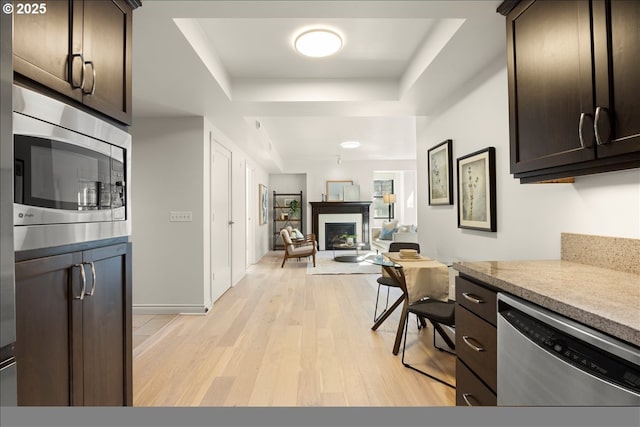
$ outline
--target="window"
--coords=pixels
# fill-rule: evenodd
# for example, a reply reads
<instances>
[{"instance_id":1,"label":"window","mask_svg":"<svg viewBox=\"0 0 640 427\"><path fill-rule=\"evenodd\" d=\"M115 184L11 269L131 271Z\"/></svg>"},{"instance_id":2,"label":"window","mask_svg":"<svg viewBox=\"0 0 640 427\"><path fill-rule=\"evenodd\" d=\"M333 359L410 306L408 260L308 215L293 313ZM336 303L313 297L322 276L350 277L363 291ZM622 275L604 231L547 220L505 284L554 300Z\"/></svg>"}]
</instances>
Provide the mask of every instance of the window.
<instances>
[{"instance_id":1,"label":"window","mask_svg":"<svg viewBox=\"0 0 640 427\"><path fill-rule=\"evenodd\" d=\"M373 193L373 203L374 219L392 219L395 217L394 204L384 203L383 198L384 194L394 194L394 180L374 180Z\"/></svg>"}]
</instances>

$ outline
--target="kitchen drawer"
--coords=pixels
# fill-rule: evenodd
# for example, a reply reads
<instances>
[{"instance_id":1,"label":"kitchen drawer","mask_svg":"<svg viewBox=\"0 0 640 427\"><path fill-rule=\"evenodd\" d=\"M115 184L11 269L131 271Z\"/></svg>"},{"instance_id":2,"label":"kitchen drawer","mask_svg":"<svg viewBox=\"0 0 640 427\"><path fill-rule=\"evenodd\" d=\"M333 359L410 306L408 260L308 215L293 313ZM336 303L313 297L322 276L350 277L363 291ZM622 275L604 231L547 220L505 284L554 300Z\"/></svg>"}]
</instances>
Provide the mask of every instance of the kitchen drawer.
<instances>
[{"instance_id":1,"label":"kitchen drawer","mask_svg":"<svg viewBox=\"0 0 640 427\"><path fill-rule=\"evenodd\" d=\"M458 359L456 362L456 406L497 406L497 396L483 383L477 378L475 374Z\"/></svg>"},{"instance_id":2,"label":"kitchen drawer","mask_svg":"<svg viewBox=\"0 0 640 427\"><path fill-rule=\"evenodd\" d=\"M456 289L456 302L490 323L495 326L497 313L497 293L489 289L470 281L463 277L457 276L455 285Z\"/></svg>"},{"instance_id":3,"label":"kitchen drawer","mask_svg":"<svg viewBox=\"0 0 640 427\"><path fill-rule=\"evenodd\" d=\"M456 354L474 373L494 391L496 391L497 363L497 332L495 327L480 318L459 304L456 304Z\"/></svg>"}]
</instances>

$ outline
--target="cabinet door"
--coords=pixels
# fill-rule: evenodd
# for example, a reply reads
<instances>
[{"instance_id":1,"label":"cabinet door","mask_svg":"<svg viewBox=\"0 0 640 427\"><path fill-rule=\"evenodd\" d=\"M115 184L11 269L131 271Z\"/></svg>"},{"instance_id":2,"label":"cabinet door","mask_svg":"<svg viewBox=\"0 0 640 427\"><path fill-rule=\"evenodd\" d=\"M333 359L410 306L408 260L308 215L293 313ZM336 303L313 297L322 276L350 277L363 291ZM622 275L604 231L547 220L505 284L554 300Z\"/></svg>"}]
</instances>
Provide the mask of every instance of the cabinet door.
<instances>
[{"instance_id":1,"label":"cabinet door","mask_svg":"<svg viewBox=\"0 0 640 427\"><path fill-rule=\"evenodd\" d=\"M70 364L73 341L70 320L72 305L81 304L81 301L72 299L80 294L80 267L72 267L81 263L81 252L72 253L19 262L15 266L16 290L16 352L18 383L18 406L67 406L72 404L70 381L71 377Z\"/></svg>"},{"instance_id":2,"label":"cabinet door","mask_svg":"<svg viewBox=\"0 0 640 427\"><path fill-rule=\"evenodd\" d=\"M640 151L640 60L640 1L609 1L599 0L593 2L594 52L596 86L596 115L595 115L598 157L605 157Z\"/></svg>"},{"instance_id":3,"label":"cabinet door","mask_svg":"<svg viewBox=\"0 0 640 427\"><path fill-rule=\"evenodd\" d=\"M590 13L588 2L580 0L570 1L527 1L520 4L507 16L507 42L508 60L511 173L519 173L595 159L593 128L593 92L592 87Z\"/></svg>"},{"instance_id":4,"label":"cabinet door","mask_svg":"<svg viewBox=\"0 0 640 427\"><path fill-rule=\"evenodd\" d=\"M81 324L82 322L83 340L81 366L77 366L80 361L74 361L74 369L83 371L83 405L88 406L124 406L130 401L131 351L130 269L128 251L128 243L83 251L83 262L88 264L87 295L83 302Z\"/></svg>"},{"instance_id":5,"label":"cabinet door","mask_svg":"<svg viewBox=\"0 0 640 427\"><path fill-rule=\"evenodd\" d=\"M86 80L83 100L84 104L107 115L127 124L131 124L131 70L132 28L132 10L123 0L105 0L103 1L84 1L83 40L83 51L86 68Z\"/></svg>"},{"instance_id":6,"label":"cabinet door","mask_svg":"<svg viewBox=\"0 0 640 427\"><path fill-rule=\"evenodd\" d=\"M79 88L74 89L69 82L70 65L72 66L79 77L82 64L81 56L70 56L70 48L72 53L82 53L82 41L80 37L73 38L70 32L73 22L72 6L70 1L53 1L43 3L46 7L46 12L42 14L14 14L13 60L15 72L58 92L81 101L82 95Z\"/></svg>"}]
</instances>

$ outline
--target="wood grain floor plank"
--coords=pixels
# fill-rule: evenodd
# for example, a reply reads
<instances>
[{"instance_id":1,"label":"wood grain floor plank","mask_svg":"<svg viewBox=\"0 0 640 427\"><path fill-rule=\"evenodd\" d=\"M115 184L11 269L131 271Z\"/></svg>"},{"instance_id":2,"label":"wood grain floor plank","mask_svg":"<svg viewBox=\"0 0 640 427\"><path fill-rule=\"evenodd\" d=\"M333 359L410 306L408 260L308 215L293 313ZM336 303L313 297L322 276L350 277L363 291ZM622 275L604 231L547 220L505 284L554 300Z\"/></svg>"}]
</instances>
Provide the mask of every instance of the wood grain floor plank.
<instances>
[{"instance_id":1,"label":"wood grain floor plank","mask_svg":"<svg viewBox=\"0 0 640 427\"><path fill-rule=\"evenodd\" d=\"M377 331L371 331L378 275L306 275L306 261L289 260L284 268L280 269L281 253L271 252L248 270L246 277L222 296L205 316L177 316L134 348L134 406L449 406L455 404L455 391L403 366L400 357L391 353L400 313L393 313ZM414 320L410 324L408 341L411 360L455 382L455 357L432 348L432 328L418 331ZM146 315L134 321L139 329L154 319ZM380 297L386 298L386 290Z\"/></svg>"}]
</instances>

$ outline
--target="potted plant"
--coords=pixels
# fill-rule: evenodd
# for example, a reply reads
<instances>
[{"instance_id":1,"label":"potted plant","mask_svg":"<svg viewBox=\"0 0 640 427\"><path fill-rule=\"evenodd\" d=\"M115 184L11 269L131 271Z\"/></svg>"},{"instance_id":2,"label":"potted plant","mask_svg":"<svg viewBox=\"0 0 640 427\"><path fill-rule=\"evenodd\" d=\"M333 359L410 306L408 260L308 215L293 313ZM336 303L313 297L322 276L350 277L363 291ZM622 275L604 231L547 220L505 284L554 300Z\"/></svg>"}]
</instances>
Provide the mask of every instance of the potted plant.
<instances>
[{"instance_id":1,"label":"potted plant","mask_svg":"<svg viewBox=\"0 0 640 427\"><path fill-rule=\"evenodd\" d=\"M292 199L288 206L290 210L291 214L291 217L297 217L300 210L300 202L296 199Z\"/></svg>"},{"instance_id":2,"label":"potted plant","mask_svg":"<svg viewBox=\"0 0 640 427\"><path fill-rule=\"evenodd\" d=\"M357 236L358 235L352 234L343 234L339 237L345 241L347 245L352 245L356 242Z\"/></svg>"}]
</instances>

